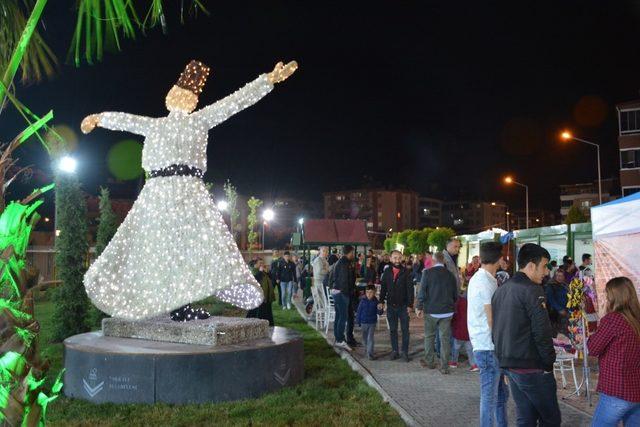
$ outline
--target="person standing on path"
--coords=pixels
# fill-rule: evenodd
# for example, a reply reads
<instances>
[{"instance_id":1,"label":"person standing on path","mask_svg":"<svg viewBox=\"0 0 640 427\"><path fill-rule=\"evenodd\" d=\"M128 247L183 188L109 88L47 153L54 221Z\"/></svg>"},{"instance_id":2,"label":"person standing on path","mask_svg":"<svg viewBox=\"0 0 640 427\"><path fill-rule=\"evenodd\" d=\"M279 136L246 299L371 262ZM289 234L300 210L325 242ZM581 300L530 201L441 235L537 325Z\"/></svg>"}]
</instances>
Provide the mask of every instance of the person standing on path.
<instances>
[{"instance_id":1,"label":"person standing on path","mask_svg":"<svg viewBox=\"0 0 640 427\"><path fill-rule=\"evenodd\" d=\"M603 317L597 330L589 339L587 343L590 355L598 357L600 369L597 390L601 395L593 418L593 426L604 427L616 427L621 420L624 426L640 426L640 304L633 283L627 277L618 277L608 281L606 285L607 314Z\"/></svg>"},{"instance_id":2,"label":"person standing on path","mask_svg":"<svg viewBox=\"0 0 640 427\"><path fill-rule=\"evenodd\" d=\"M434 255L436 263L432 268L423 272L418 300L418 317L422 318L424 312L425 342L425 359L420 364L431 369L435 369L435 337L438 330L440 335L440 369L442 374L449 374L449 368L448 363L450 358L451 340L451 322L454 312L454 308L458 295L456 280L449 270L444 265L445 258L443 252L439 252Z\"/></svg>"},{"instance_id":3,"label":"person standing on path","mask_svg":"<svg viewBox=\"0 0 640 427\"><path fill-rule=\"evenodd\" d=\"M283 308L291 309L294 286L297 280L296 269L296 264L291 260L289 251L285 251L284 254L283 259L279 262L277 270L277 276L279 283L281 300Z\"/></svg>"},{"instance_id":4,"label":"person standing on path","mask_svg":"<svg viewBox=\"0 0 640 427\"><path fill-rule=\"evenodd\" d=\"M329 264L327 259L328 255L328 247L323 246L319 248L319 253L314 259L312 264L313 272L313 284L318 291L323 291L323 283L325 279L329 272Z\"/></svg>"},{"instance_id":5,"label":"person standing on path","mask_svg":"<svg viewBox=\"0 0 640 427\"><path fill-rule=\"evenodd\" d=\"M492 334L496 355L509 380L511 394L516 404L517 425L535 426L538 422L545 426L561 426L561 415L557 398L557 386L553 371L556 355L553 344L551 323L548 315L542 281L548 273L547 265L550 258L549 251L536 244L529 243L522 246L517 257L519 271L508 281L497 289L491 300L493 325Z\"/></svg>"},{"instance_id":6,"label":"person standing on path","mask_svg":"<svg viewBox=\"0 0 640 427\"><path fill-rule=\"evenodd\" d=\"M453 237L448 240L446 245L446 249L442 253L444 256L444 260L443 264L451 273L454 277L456 281L457 291L460 292L462 283L462 280L460 270L457 264L458 255L461 247L461 241L457 238Z\"/></svg>"},{"instance_id":7,"label":"person standing on path","mask_svg":"<svg viewBox=\"0 0 640 427\"><path fill-rule=\"evenodd\" d=\"M351 351L352 349L347 343L345 339L346 330L347 330L351 297L353 296L355 288L355 275L351 264L355 256L354 247L347 244L343 250L343 256L332 266L333 272L329 275L330 281L329 285L334 300L335 308L334 335L336 346Z\"/></svg>"},{"instance_id":8,"label":"person standing on path","mask_svg":"<svg viewBox=\"0 0 640 427\"><path fill-rule=\"evenodd\" d=\"M480 427L493 427L494 423L499 427L504 427L508 426L506 406L508 398L508 390L498 360L495 355L494 346L492 338L492 309L491 302L493 295L498 288L496 273L503 260L502 253L502 245L497 242L487 242L480 245L480 257L481 267L470 280L468 290L467 324L470 338L474 351L475 361L480 369Z\"/></svg>"},{"instance_id":9,"label":"person standing on path","mask_svg":"<svg viewBox=\"0 0 640 427\"><path fill-rule=\"evenodd\" d=\"M375 297L376 289L374 285L367 285L365 295L360 300L356 315L356 321L362 330L363 342L365 346L368 359L373 360L375 359L374 350L374 334L377 323L378 314L382 314L382 310L378 309L378 299Z\"/></svg>"},{"instance_id":10,"label":"person standing on path","mask_svg":"<svg viewBox=\"0 0 640 427\"><path fill-rule=\"evenodd\" d=\"M384 270L381 279L380 302L378 308L383 310L385 302L390 332L390 338L392 347L391 360L395 360L401 357L406 362L410 362L409 353L409 318L412 308L414 300L414 294L412 278L412 270L405 268L402 264L402 252L395 250L391 254L391 265ZM402 352L400 356L398 353L398 322L399 320L402 333Z\"/></svg>"}]
</instances>

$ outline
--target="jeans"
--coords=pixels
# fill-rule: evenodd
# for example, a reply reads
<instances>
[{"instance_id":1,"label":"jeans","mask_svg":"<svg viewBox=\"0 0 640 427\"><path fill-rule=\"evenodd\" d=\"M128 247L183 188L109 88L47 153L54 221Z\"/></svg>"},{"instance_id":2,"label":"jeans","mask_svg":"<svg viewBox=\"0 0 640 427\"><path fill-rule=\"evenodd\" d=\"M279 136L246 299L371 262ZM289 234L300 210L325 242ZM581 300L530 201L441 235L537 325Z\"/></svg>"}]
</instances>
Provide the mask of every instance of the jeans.
<instances>
[{"instance_id":1,"label":"jeans","mask_svg":"<svg viewBox=\"0 0 640 427\"><path fill-rule=\"evenodd\" d=\"M507 369L505 373L509 379L511 394L516 404L517 426L561 426L561 415L558 404L557 397L557 386L553 372L549 372L520 374Z\"/></svg>"},{"instance_id":2,"label":"jeans","mask_svg":"<svg viewBox=\"0 0 640 427\"><path fill-rule=\"evenodd\" d=\"M387 318L389 325L392 350L397 353L398 351L398 321L399 319L402 335L402 352L408 356L409 338L409 315L407 311L407 306L394 307L387 305Z\"/></svg>"},{"instance_id":3,"label":"jeans","mask_svg":"<svg viewBox=\"0 0 640 427\"><path fill-rule=\"evenodd\" d=\"M377 323L363 323L361 325L363 341L365 345L367 354L371 358L374 354L374 334L376 327Z\"/></svg>"},{"instance_id":4,"label":"jeans","mask_svg":"<svg viewBox=\"0 0 640 427\"><path fill-rule=\"evenodd\" d=\"M640 403L626 401L619 398L600 393L599 402L593 417L592 426L597 427L617 427L619 422L622 421L625 427L640 426Z\"/></svg>"},{"instance_id":5,"label":"jeans","mask_svg":"<svg viewBox=\"0 0 640 427\"><path fill-rule=\"evenodd\" d=\"M430 364L435 363L435 338L439 330L440 344L440 352L441 368L447 368L450 356L451 338L451 324L452 316L445 318L435 318L426 312L424 316L425 342L425 361Z\"/></svg>"},{"instance_id":6,"label":"jeans","mask_svg":"<svg viewBox=\"0 0 640 427\"><path fill-rule=\"evenodd\" d=\"M291 300L293 293L294 281L286 282L280 281L280 288L281 306L291 306Z\"/></svg>"},{"instance_id":7,"label":"jeans","mask_svg":"<svg viewBox=\"0 0 640 427\"><path fill-rule=\"evenodd\" d=\"M355 312L357 309L358 299L355 297L351 297L348 306L347 314L347 318L346 337L347 343L353 343L356 341L353 333L354 329L355 316Z\"/></svg>"},{"instance_id":8,"label":"jeans","mask_svg":"<svg viewBox=\"0 0 640 427\"><path fill-rule=\"evenodd\" d=\"M500 427L505 427L508 425L507 418L507 402L509 393L504 379L504 375L500 367L494 351L475 351L474 355L476 363L480 369L480 427L494 427L494 422Z\"/></svg>"},{"instance_id":9,"label":"jeans","mask_svg":"<svg viewBox=\"0 0 640 427\"><path fill-rule=\"evenodd\" d=\"M335 340L336 343L345 341L345 331L348 318L348 313L350 298L341 292L339 293L333 294L335 309L334 334Z\"/></svg>"},{"instance_id":10,"label":"jeans","mask_svg":"<svg viewBox=\"0 0 640 427\"><path fill-rule=\"evenodd\" d=\"M460 348L464 347L466 353L469 360L470 365L475 365L476 363L474 358L474 354L472 345L470 341L459 340L454 338L452 347L451 356L451 361L457 363L459 355Z\"/></svg>"}]
</instances>

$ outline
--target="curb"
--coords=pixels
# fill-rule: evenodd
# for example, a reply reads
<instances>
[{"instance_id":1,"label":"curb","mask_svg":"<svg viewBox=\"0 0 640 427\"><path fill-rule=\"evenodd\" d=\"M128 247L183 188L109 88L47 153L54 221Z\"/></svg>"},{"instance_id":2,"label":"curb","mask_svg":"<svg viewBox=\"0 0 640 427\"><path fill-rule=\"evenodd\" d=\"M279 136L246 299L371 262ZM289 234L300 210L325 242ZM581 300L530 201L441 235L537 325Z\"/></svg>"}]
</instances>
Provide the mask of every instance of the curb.
<instances>
[{"instance_id":1,"label":"curb","mask_svg":"<svg viewBox=\"0 0 640 427\"><path fill-rule=\"evenodd\" d=\"M335 347L329 340L327 336L323 331L315 329L315 322L310 321L304 309L300 307L298 302L294 301L294 306L302 318L310 326L324 338L331 347L342 359L346 361L353 370L362 376L366 383L377 391L381 396L383 400L396 410L406 425L413 427L422 425L411 415L386 392L373 376L367 368L363 365L347 351Z\"/></svg>"}]
</instances>

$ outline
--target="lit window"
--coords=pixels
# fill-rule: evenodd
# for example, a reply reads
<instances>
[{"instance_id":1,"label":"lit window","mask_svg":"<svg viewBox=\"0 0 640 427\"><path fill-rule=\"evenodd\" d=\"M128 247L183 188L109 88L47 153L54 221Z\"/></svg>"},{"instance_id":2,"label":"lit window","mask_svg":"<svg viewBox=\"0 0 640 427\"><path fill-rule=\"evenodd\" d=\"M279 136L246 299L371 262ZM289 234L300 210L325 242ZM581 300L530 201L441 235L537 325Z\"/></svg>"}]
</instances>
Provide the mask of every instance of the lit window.
<instances>
[{"instance_id":1,"label":"lit window","mask_svg":"<svg viewBox=\"0 0 640 427\"><path fill-rule=\"evenodd\" d=\"M581 204L582 207L587 208L591 206L591 202L588 200L584 201L582 201Z\"/></svg>"}]
</instances>

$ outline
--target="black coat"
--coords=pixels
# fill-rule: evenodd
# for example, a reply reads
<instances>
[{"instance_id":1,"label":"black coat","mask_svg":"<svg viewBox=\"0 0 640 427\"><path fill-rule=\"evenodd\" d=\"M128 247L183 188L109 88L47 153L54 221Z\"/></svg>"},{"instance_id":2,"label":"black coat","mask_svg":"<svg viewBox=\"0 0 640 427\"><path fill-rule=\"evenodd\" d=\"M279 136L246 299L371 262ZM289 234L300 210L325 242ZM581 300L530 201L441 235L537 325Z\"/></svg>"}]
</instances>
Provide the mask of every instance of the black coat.
<instances>
[{"instance_id":1,"label":"black coat","mask_svg":"<svg viewBox=\"0 0 640 427\"><path fill-rule=\"evenodd\" d=\"M381 304L385 302L392 307L412 307L414 302L414 287L412 279L412 271L402 266L396 279L394 281L393 266L391 265L383 271L381 279L380 300Z\"/></svg>"},{"instance_id":2,"label":"black coat","mask_svg":"<svg viewBox=\"0 0 640 427\"><path fill-rule=\"evenodd\" d=\"M525 274L518 272L509 280L497 289L492 298L492 304L493 326L492 335L495 347L495 353L500 363L500 368L518 368L541 369L548 371L552 371L556 356L552 339L552 330L546 306L546 301L543 287L530 280Z\"/></svg>"},{"instance_id":3,"label":"black coat","mask_svg":"<svg viewBox=\"0 0 640 427\"><path fill-rule=\"evenodd\" d=\"M277 274L277 279L281 282L297 282L296 265L293 261L286 261L283 259L278 263Z\"/></svg>"},{"instance_id":4,"label":"black coat","mask_svg":"<svg viewBox=\"0 0 640 427\"><path fill-rule=\"evenodd\" d=\"M426 270L423 270L418 298L419 302L419 308L423 310L426 314L438 314L453 313L455 310L455 303L458 297L457 284L456 280L452 273L444 266L438 265Z\"/></svg>"},{"instance_id":5,"label":"black coat","mask_svg":"<svg viewBox=\"0 0 640 427\"><path fill-rule=\"evenodd\" d=\"M355 272L351 262L345 255L332 266L332 270L330 273L330 282L329 284L332 289L338 290L345 295L350 296L355 292Z\"/></svg>"}]
</instances>

